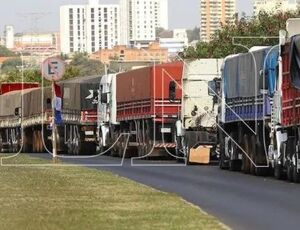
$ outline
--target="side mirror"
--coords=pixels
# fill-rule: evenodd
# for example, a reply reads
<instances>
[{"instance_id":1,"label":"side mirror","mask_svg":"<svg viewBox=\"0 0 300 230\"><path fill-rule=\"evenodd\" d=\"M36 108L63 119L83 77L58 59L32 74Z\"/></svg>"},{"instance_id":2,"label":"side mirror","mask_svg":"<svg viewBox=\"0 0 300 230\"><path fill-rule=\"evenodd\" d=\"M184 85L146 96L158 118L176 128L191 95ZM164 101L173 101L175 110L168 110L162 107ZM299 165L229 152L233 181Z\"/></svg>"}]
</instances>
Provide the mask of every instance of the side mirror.
<instances>
[{"instance_id":1,"label":"side mirror","mask_svg":"<svg viewBox=\"0 0 300 230\"><path fill-rule=\"evenodd\" d=\"M106 104L108 104L109 100L109 93L102 93L101 96L101 103Z\"/></svg>"},{"instance_id":2,"label":"side mirror","mask_svg":"<svg viewBox=\"0 0 300 230\"><path fill-rule=\"evenodd\" d=\"M171 81L169 84L169 100L171 101L175 101L176 99L176 83L175 81Z\"/></svg>"},{"instance_id":3,"label":"side mirror","mask_svg":"<svg viewBox=\"0 0 300 230\"><path fill-rule=\"evenodd\" d=\"M210 81L208 83L208 95L211 96L215 96L217 92L216 93L217 88L216 85L216 81L214 80Z\"/></svg>"},{"instance_id":4,"label":"side mirror","mask_svg":"<svg viewBox=\"0 0 300 230\"><path fill-rule=\"evenodd\" d=\"M21 107L17 107L16 109L15 107L15 116L17 117L21 117L22 115L22 111Z\"/></svg>"},{"instance_id":5,"label":"side mirror","mask_svg":"<svg viewBox=\"0 0 300 230\"><path fill-rule=\"evenodd\" d=\"M221 83L220 79L215 79L213 80L208 82L208 95L211 96L215 96L219 95L221 87Z\"/></svg>"},{"instance_id":6,"label":"side mirror","mask_svg":"<svg viewBox=\"0 0 300 230\"><path fill-rule=\"evenodd\" d=\"M46 101L46 107L47 109L51 109L52 107L52 102L51 98L47 98Z\"/></svg>"}]
</instances>

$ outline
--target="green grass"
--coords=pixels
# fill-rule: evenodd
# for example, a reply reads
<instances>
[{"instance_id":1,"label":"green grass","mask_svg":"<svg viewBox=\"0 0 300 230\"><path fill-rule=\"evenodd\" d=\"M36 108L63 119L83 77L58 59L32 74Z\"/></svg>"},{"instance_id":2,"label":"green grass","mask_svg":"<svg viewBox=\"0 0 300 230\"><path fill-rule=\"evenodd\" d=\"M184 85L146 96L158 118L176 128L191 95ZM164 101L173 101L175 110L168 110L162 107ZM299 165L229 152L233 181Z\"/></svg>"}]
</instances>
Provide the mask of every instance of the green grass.
<instances>
[{"instance_id":1,"label":"green grass","mask_svg":"<svg viewBox=\"0 0 300 230\"><path fill-rule=\"evenodd\" d=\"M40 229L51 229L55 230L62 229L156 229L223 229L226 228L213 217L206 214L199 209L187 203L175 195L163 193L110 173L81 167L0 167L0 229ZM13 163L50 163L45 160L37 159L22 155L15 159ZM7 161L3 163L12 163Z\"/></svg>"}]
</instances>

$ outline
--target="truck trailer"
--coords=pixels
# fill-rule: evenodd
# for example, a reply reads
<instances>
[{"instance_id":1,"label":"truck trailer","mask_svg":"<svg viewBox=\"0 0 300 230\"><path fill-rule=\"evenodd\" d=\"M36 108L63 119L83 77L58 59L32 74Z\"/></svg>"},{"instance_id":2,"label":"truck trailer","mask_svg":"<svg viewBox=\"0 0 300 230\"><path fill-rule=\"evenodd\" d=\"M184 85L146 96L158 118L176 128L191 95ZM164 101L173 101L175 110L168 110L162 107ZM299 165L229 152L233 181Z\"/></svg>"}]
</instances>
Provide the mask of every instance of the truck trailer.
<instances>
[{"instance_id":1,"label":"truck trailer","mask_svg":"<svg viewBox=\"0 0 300 230\"><path fill-rule=\"evenodd\" d=\"M267 66L268 61L272 56L272 52L276 56L278 49L272 49L269 47L254 47L247 53L232 55L225 58L222 70L221 95L218 120L219 124L218 135L218 139L220 146L220 166L222 169L227 168L234 171L238 171L242 170L245 173L250 173L260 175L268 174L268 169L267 152L265 146L269 146L270 140L269 135L270 131L271 113L272 98L269 93L271 82L267 80L276 69L277 58L275 61L274 71L272 71L271 66Z\"/></svg>"},{"instance_id":2,"label":"truck trailer","mask_svg":"<svg viewBox=\"0 0 300 230\"><path fill-rule=\"evenodd\" d=\"M179 159L186 158L188 164L191 163L199 163L206 164L210 163L213 159L217 160L216 148L217 146L217 126L216 117L217 119L218 97L220 88L222 59L201 59L199 60L187 61L184 65L182 84L181 115L176 124L177 131L176 140L176 154Z\"/></svg>"},{"instance_id":3,"label":"truck trailer","mask_svg":"<svg viewBox=\"0 0 300 230\"><path fill-rule=\"evenodd\" d=\"M175 135L176 131L175 126L176 121L180 115L181 103L181 82L183 67L183 62L175 62L136 69L127 72L104 76L100 85L101 99L98 109L99 114L98 119L98 137L100 148L109 148L112 155L122 157L125 150L126 156L152 157L165 155L168 150L170 154L174 153L175 147ZM129 138L127 146L127 138Z\"/></svg>"},{"instance_id":4,"label":"truck trailer","mask_svg":"<svg viewBox=\"0 0 300 230\"><path fill-rule=\"evenodd\" d=\"M37 153L52 149L52 92L51 87L37 88L32 84L33 88L21 90L16 90L0 95L0 151L5 152L18 152L21 150L28 153L32 152ZM92 76L90 77L85 77L68 80L57 83L61 86L62 96L62 122L58 126L57 138L58 142L58 151L61 153L67 153L76 155L81 154L96 154L96 148L97 107L100 76Z\"/></svg>"},{"instance_id":5,"label":"truck trailer","mask_svg":"<svg viewBox=\"0 0 300 230\"><path fill-rule=\"evenodd\" d=\"M272 108L272 119L270 137L271 141L268 149L269 160L274 171L274 176L278 179L286 178L290 181L298 183L300 182L300 110L300 38L300 18L296 19L289 19L287 22L287 32L282 31L280 38L278 63L279 71L274 89L274 104Z\"/></svg>"}]
</instances>

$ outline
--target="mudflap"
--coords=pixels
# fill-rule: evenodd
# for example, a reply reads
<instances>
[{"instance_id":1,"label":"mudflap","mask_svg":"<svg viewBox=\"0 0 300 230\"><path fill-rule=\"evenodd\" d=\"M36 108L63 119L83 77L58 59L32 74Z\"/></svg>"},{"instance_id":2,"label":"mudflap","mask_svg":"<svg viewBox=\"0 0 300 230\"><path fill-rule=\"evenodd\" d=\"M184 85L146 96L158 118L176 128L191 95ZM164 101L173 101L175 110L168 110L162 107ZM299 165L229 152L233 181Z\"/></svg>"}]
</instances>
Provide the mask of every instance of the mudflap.
<instances>
[{"instance_id":1,"label":"mudflap","mask_svg":"<svg viewBox=\"0 0 300 230\"><path fill-rule=\"evenodd\" d=\"M216 133L211 132L207 131L186 131L185 136L185 143L188 159L188 163L195 164L210 164L213 158L215 151L214 152L216 145Z\"/></svg>"},{"instance_id":2,"label":"mudflap","mask_svg":"<svg viewBox=\"0 0 300 230\"><path fill-rule=\"evenodd\" d=\"M200 146L197 148L192 148L190 149L189 160L190 163L199 164L209 164L210 162L210 158L212 146Z\"/></svg>"}]
</instances>

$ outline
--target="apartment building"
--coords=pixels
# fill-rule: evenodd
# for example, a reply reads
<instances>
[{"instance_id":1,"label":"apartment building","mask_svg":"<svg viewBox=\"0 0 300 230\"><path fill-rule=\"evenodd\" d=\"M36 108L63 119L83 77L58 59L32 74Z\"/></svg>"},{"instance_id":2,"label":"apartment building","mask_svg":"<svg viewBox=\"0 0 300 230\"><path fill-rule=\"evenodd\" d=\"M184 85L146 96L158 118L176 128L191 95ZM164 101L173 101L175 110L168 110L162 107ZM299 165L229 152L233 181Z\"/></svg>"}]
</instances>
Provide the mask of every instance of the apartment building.
<instances>
[{"instance_id":1,"label":"apartment building","mask_svg":"<svg viewBox=\"0 0 300 230\"><path fill-rule=\"evenodd\" d=\"M209 42L212 37L215 33L216 31L220 29L222 24L233 23L234 23L236 10L236 0L200 0L201 11L200 24L200 40L202 41Z\"/></svg>"},{"instance_id":2,"label":"apartment building","mask_svg":"<svg viewBox=\"0 0 300 230\"><path fill-rule=\"evenodd\" d=\"M258 15L260 11L264 11L269 13L274 12L285 11L290 11L297 10L297 9L300 5L300 0L255 0L254 5L254 15Z\"/></svg>"},{"instance_id":3,"label":"apartment building","mask_svg":"<svg viewBox=\"0 0 300 230\"><path fill-rule=\"evenodd\" d=\"M125 45L138 43L141 41L154 41L156 38L156 28L161 27L168 30L168 0L120 0L121 34L121 44Z\"/></svg>"},{"instance_id":4,"label":"apartment building","mask_svg":"<svg viewBox=\"0 0 300 230\"><path fill-rule=\"evenodd\" d=\"M114 46L120 44L120 18L119 5L113 4L102 5L98 3L98 0L89 0L88 5L69 5L61 6L60 11L60 29L61 49L63 53L83 52L92 53L101 49L110 49Z\"/></svg>"}]
</instances>

